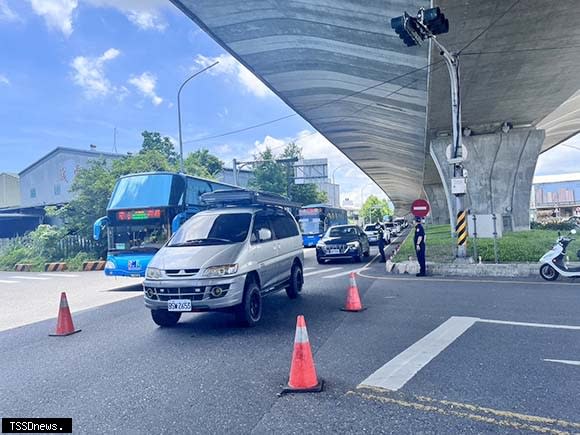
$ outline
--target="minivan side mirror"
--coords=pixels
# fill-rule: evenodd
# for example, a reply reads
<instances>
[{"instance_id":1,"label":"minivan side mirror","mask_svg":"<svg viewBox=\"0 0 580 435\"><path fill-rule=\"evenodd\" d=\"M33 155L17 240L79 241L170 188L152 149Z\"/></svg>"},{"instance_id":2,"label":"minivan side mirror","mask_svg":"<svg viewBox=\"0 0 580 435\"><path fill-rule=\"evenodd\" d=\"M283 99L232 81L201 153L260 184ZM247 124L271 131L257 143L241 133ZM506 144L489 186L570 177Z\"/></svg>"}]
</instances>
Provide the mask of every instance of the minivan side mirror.
<instances>
[{"instance_id":1,"label":"minivan side mirror","mask_svg":"<svg viewBox=\"0 0 580 435\"><path fill-rule=\"evenodd\" d=\"M258 231L258 233L259 241L262 242L268 241L272 239L272 231L266 228L263 228Z\"/></svg>"}]
</instances>

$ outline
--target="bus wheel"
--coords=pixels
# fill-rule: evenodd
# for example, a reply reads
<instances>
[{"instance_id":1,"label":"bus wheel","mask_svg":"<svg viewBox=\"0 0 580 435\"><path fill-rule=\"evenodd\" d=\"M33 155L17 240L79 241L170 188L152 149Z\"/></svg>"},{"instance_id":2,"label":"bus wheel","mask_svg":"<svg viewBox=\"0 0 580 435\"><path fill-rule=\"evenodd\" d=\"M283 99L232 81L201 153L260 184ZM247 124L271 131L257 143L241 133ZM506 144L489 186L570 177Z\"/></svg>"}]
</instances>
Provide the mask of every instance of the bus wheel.
<instances>
[{"instance_id":1,"label":"bus wheel","mask_svg":"<svg viewBox=\"0 0 580 435\"><path fill-rule=\"evenodd\" d=\"M162 327L171 327L175 326L178 322L181 316L181 312L170 312L166 310L151 310L151 315L154 322L158 325Z\"/></svg>"}]
</instances>

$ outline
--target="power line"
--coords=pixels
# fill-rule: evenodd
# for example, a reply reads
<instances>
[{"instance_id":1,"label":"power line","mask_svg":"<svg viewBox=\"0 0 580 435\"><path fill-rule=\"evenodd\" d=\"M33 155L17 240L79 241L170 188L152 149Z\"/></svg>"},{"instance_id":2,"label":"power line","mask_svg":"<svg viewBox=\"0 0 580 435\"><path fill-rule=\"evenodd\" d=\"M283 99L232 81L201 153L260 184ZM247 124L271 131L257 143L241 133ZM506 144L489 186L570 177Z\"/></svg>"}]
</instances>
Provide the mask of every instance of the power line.
<instances>
[{"instance_id":1,"label":"power line","mask_svg":"<svg viewBox=\"0 0 580 435\"><path fill-rule=\"evenodd\" d=\"M415 73L419 72L439 63L443 61L439 60L420 68L418 68L385 81L380 82L362 89L343 96L341 97L313 107L304 110L315 110L365 92ZM227 136L243 132L281 121L296 116L298 116L296 112L288 115L242 128L200 138L182 142L185 143L196 143ZM389 96L396 92L398 92L401 88L389 95Z\"/></svg>"},{"instance_id":2,"label":"power line","mask_svg":"<svg viewBox=\"0 0 580 435\"><path fill-rule=\"evenodd\" d=\"M460 50L457 53L458 55L462 53L464 50L470 46L475 42L484 34L489 30L506 15L518 4L519 4L521 0L515 0L510 7L506 10L497 18L491 23L481 32L467 44Z\"/></svg>"}]
</instances>

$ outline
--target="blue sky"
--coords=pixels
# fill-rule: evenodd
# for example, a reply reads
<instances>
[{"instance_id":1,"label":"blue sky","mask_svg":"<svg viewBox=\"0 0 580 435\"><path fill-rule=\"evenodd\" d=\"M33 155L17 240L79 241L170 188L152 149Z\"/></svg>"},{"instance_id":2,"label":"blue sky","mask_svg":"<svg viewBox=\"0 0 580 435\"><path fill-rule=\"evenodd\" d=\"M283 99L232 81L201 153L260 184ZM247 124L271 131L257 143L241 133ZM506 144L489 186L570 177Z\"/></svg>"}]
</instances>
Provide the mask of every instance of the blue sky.
<instances>
[{"instance_id":1,"label":"blue sky","mask_svg":"<svg viewBox=\"0 0 580 435\"><path fill-rule=\"evenodd\" d=\"M176 94L180 83L194 71L219 59L219 65L190 82L182 93L183 134L186 153L202 146L208 148L230 165L232 157L247 158L267 145L279 150L290 140L297 139L308 158L329 157L331 173L337 167L336 180L341 184L342 196L360 202L360 191L370 180L335 149L298 116L258 129L218 139L199 141L195 139L266 121L294 113L225 52L167 0L0 0L0 40L2 44L0 59L0 145L3 157L0 163L0 172L18 172L58 145L88 149L90 144L96 144L99 150L113 151L113 130L117 128L117 150L122 153L137 150L141 144L140 131L158 131L177 140ZM547 154L539 162L538 169L541 174L578 171L568 158L562 159L555 153ZM375 185L365 188L365 194L382 193ZM569 148L566 152L580 157L580 151Z\"/></svg>"}]
</instances>

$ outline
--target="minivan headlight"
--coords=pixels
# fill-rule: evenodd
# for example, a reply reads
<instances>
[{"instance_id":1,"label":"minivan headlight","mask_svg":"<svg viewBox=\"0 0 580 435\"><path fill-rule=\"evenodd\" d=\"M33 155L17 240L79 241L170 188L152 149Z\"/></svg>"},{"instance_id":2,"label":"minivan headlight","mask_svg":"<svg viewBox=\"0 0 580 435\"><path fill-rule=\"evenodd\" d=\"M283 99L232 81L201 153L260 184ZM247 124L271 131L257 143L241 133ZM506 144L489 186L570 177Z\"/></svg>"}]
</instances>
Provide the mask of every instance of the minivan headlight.
<instances>
[{"instance_id":1,"label":"minivan headlight","mask_svg":"<svg viewBox=\"0 0 580 435\"><path fill-rule=\"evenodd\" d=\"M226 264L224 265L214 266L206 268L202 276L209 277L219 277L233 275L237 273L238 269L238 264Z\"/></svg>"},{"instance_id":2,"label":"minivan headlight","mask_svg":"<svg viewBox=\"0 0 580 435\"><path fill-rule=\"evenodd\" d=\"M161 279L162 277L162 270L157 268L152 267L148 267L146 270L146 278L151 279Z\"/></svg>"}]
</instances>

